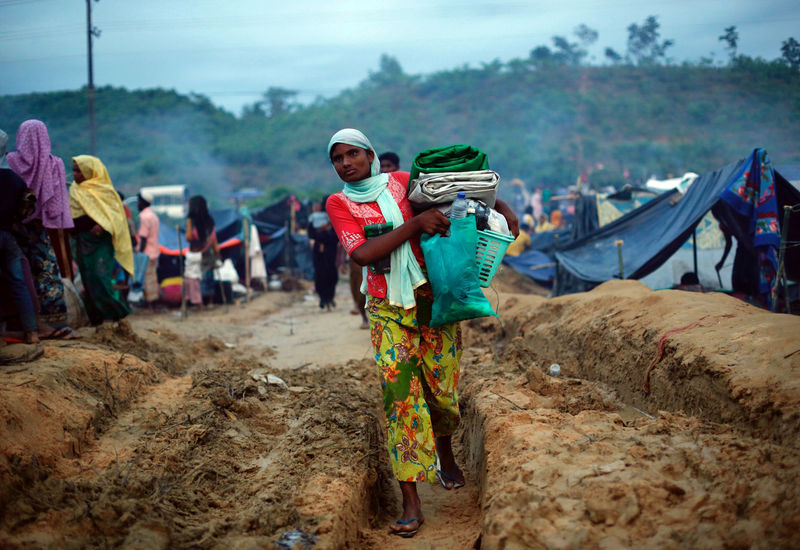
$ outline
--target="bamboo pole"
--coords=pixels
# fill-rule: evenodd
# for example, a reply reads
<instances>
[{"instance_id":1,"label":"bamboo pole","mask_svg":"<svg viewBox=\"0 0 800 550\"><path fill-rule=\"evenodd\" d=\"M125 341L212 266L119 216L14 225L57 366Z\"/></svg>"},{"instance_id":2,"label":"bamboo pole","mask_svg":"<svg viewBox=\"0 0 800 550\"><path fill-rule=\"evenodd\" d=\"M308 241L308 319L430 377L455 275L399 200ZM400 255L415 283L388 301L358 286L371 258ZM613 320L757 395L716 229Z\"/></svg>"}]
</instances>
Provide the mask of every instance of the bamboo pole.
<instances>
[{"instance_id":1,"label":"bamboo pole","mask_svg":"<svg viewBox=\"0 0 800 550\"><path fill-rule=\"evenodd\" d=\"M788 289L785 270L785 252L787 235L790 215L792 210L791 206L786 205L784 208L784 217L781 229L779 254L778 255L778 267L775 282L772 289L771 296L771 311L775 312L777 309L777 303L779 299L778 293L778 289L781 283L783 284L786 313L790 313L790 302L788 294Z\"/></svg>"},{"instance_id":2,"label":"bamboo pole","mask_svg":"<svg viewBox=\"0 0 800 550\"><path fill-rule=\"evenodd\" d=\"M181 318L187 318L186 295L185 272L184 265L185 267L185 261L182 248L182 240L180 230L180 226L176 225L175 227L178 239L178 257L180 269L181 281Z\"/></svg>"},{"instance_id":3,"label":"bamboo pole","mask_svg":"<svg viewBox=\"0 0 800 550\"><path fill-rule=\"evenodd\" d=\"M245 261L245 287L246 285L245 303L249 303L251 282L250 265L250 256L249 252L250 244L250 222L248 218L244 218L245 233L244 237Z\"/></svg>"},{"instance_id":4,"label":"bamboo pole","mask_svg":"<svg viewBox=\"0 0 800 550\"><path fill-rule=\"evenodd\" d=\"M617 247L618 254L619 272L619 278L624 280L624 271L623 256L622 247L625 241L621 240L615 240L615 244Z\"/></svg>"}]
</instances>

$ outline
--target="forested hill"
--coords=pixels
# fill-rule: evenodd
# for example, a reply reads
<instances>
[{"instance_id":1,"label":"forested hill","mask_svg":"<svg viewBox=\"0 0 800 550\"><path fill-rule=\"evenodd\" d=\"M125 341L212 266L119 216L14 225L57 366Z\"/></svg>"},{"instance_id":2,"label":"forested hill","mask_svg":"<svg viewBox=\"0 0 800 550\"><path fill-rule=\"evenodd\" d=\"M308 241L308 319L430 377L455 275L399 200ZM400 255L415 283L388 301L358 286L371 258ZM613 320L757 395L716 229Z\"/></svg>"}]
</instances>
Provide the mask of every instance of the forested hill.
<instances>
[{"instance_id":1,"label":"forested hill","mask_svg":"<svg viewBox=\"0 0 800 550\"><path fill-rule=\"evenodd\" d=\"M104 160L117 187L130 194L143 185L182 183L219 201L225 192L244 187L262 188L275 195L289 189L318 196L340 185L326 157L327 140L336 129L348 126L363 129L378 150L398 151L405 170L416 153L426 148L465 142L486 150L492 167L506 180L517 177L529 184L556 188L572 184L583 171L593 185L623 184L626 169L632 181L692 171L703 173L745 156L755 147L767 148L775 164L800 163L800 74L795 66L743 57L729 66L589 66L537 63L532 59L461 68L423 76L406 75L394 59L383 55L379 70L370 73L358 87L305 106L292 105L292 92L270 87L264 102L250 106L238 117L217 108L204 96L185 96L166 90L129 91L116 88L97 89L98 155ZM87 151L86 93L78 91L0 97L0 126L13 138L18 124L28 118L42 119L50 129L54 153L65 159Z\"/></svg>"}]
</instances>

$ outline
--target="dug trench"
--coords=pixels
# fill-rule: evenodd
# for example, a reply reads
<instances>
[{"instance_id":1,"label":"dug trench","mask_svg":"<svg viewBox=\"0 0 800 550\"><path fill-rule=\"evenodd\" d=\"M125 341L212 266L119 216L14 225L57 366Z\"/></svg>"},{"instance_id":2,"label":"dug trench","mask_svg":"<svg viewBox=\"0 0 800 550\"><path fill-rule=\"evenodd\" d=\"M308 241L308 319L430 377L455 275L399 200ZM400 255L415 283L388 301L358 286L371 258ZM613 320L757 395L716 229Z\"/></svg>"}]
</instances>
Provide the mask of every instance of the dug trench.
<instances>
[{"instance_id":1,"label":"dug trench","mask_svg":"<svg viewBox=\"0 0 800 550\"><path fill-rule=\"evenodd\" d=\"M455 441L469 484L456 492L426 486L421 489L426 522L415 539L392 539L385 526L398 514L399 493L391 477L383 432L378 379L366 334L345 310L321 314L303 294L267 294L226 314L221 308L182 320L170 314L132 317L130 322L83 330L85 340L47 344L42 359L0 371L0 540L4 547L243 548L686 548L791 548L800 525L799 468L797 445L800 353L794 353L800 326L795 318L768 314L726 297L652 291L625 280L601 286L593 292L554 299L508 293L490 294L502 317L464 322L465 342L461 388L462 425ZM646 395L640 387L662 337L667 334ZM561 378L545 374L552 362L561 364Z\"/></svg>"}]
</instances>

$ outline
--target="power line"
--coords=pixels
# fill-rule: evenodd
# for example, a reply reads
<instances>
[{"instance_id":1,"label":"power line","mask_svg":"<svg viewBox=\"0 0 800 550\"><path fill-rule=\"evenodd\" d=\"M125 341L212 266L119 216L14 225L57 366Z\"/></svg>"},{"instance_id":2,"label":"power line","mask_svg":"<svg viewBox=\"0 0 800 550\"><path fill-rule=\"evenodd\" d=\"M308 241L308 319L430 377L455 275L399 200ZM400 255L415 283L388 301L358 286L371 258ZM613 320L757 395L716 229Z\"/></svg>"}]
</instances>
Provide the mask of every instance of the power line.
<instances>
[{"instance_id":1,"label":"power line","mask_svg":"<svg viewBox=\"0 0 800 550\"><path fill-rule=\"evenodd\" d=\"M53 1L51 0L0 0L0 8L3 7L19 5L23 4L27 4L44 1Z\"/></svg>"}]
</instances>

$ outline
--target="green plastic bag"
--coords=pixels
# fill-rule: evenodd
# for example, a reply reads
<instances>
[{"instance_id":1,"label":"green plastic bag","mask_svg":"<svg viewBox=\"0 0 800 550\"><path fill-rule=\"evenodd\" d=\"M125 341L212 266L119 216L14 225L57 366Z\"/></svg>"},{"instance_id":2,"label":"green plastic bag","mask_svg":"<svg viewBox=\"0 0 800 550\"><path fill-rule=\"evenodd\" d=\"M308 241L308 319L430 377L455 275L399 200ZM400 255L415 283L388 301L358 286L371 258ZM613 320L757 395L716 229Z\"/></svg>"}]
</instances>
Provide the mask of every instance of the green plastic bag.
<instances>
[{"instance_id":1,"label":"green plastic bag","mask_svg":"<svg viewBox=\"0 0 800 550\"><path fill-rule=\"evenodd\" d=\"M476 263L477 230L475 216L469 215L464 218L451 220L450 236L422 234L421 245L426 265L427 273L433 292L433 301L430 327L435 328L448 323L492 315L497 316L480 288Z\"/></svg>"}]
</instances>

